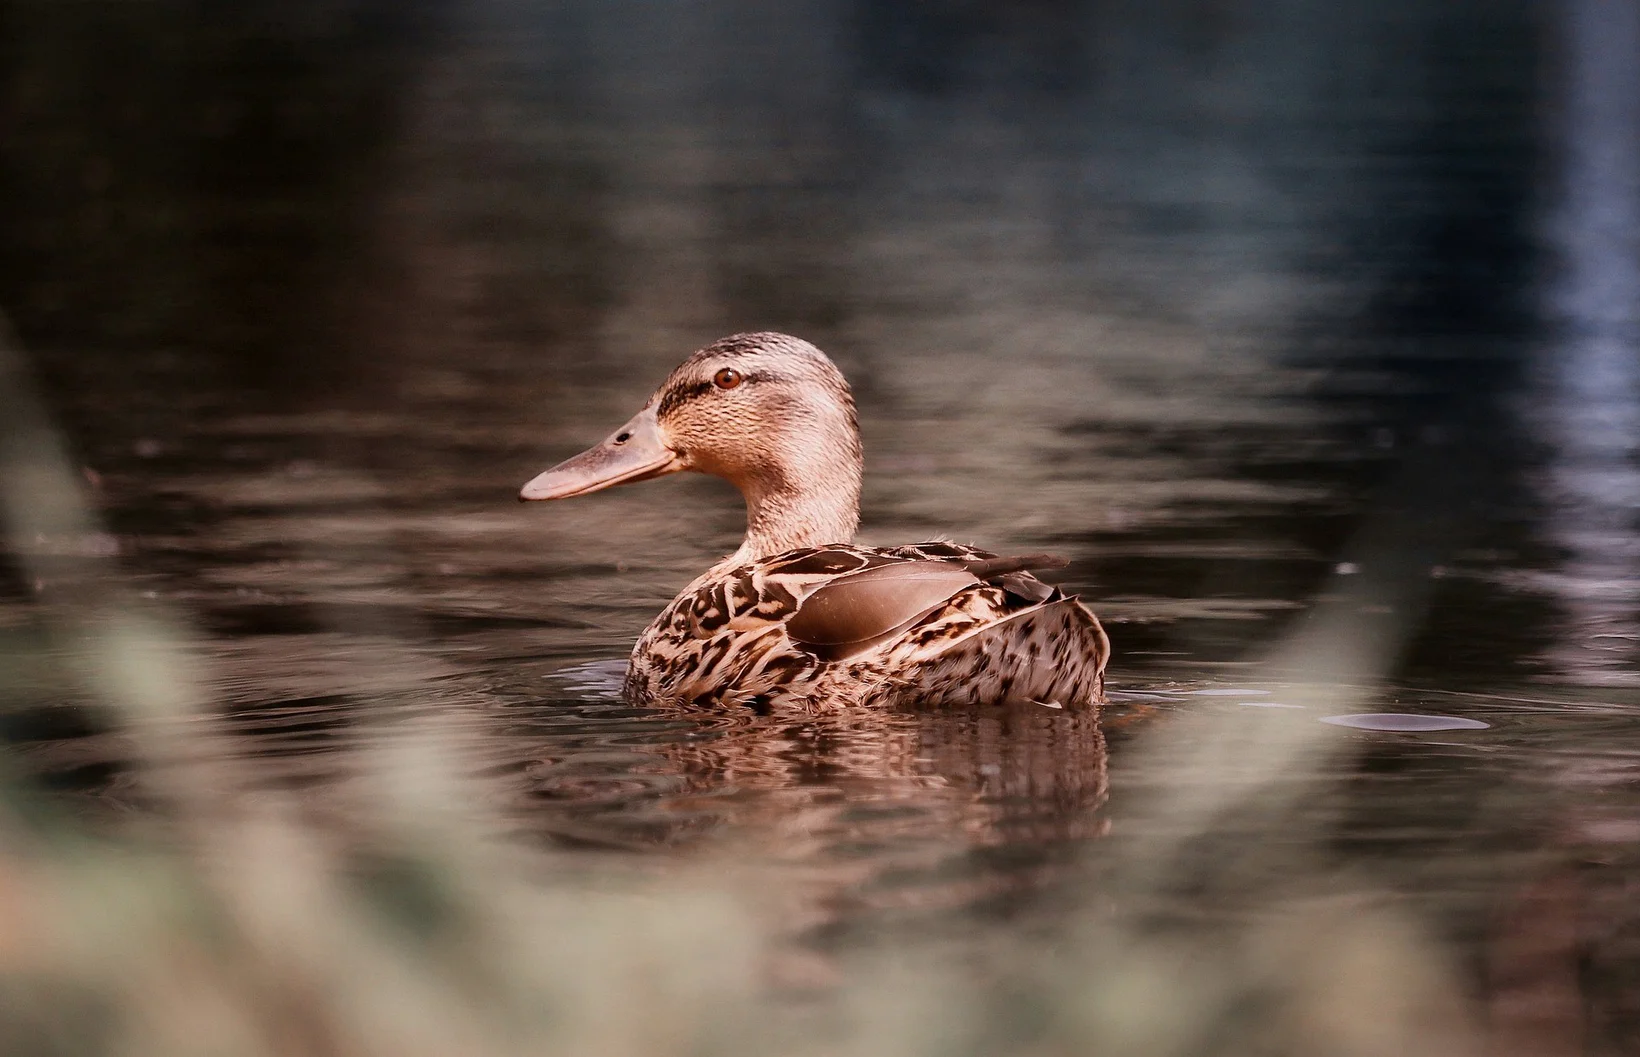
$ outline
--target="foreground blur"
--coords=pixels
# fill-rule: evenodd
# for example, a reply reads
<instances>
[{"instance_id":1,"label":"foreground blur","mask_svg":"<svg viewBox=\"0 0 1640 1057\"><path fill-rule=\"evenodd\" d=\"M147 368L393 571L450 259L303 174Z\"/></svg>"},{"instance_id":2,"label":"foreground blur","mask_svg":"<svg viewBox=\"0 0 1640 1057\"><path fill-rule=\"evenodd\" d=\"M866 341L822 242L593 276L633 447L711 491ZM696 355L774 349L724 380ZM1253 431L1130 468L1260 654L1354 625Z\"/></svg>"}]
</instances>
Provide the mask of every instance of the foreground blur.
<instances>
[{"instance_id":1,"label":"foreground blur","mask_svg":"<svg viewBox=\"0 0 1640 1057\"><path fill-rule=\"evenodd\" d=\"M8 770L0 843L0 1032L10 1050L40 1053L1621 1053L1640 1040L1640 800L1632 726L1640 703L1640 74L1640 14L1615 0L1439 5L815 4L435 3L0 2L6 32L0 304L11 319L0 380L0 676ZM843 716L674 715L628 708L613 692L629 642L675 589L738 542L740 507L717 482L669 480L531 510L510 501L530 473L610 432L684 353L726 332L770 327L802 334L833 354L855 385L867 450L866 543L953 536L1003 550L1056 550L1113 635L1112 704L1100 717L966 713ZM1416 735L1319 723L1353 711L1440 714L1487 725Z\"/></svg>"}]
</instances>

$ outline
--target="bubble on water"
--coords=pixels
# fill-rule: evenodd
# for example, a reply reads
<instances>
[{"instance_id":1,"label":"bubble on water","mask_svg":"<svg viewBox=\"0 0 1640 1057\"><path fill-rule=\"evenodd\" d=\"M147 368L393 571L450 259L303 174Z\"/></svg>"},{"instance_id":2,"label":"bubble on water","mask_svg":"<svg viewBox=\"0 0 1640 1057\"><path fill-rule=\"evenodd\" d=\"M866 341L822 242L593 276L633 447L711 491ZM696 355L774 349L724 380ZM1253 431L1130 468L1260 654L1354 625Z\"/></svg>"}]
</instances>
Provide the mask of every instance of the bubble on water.
<instances>
[{"instance_id":1,"label":"bubble on water","mask_svg":"<svg viewBox=\"0 0 1640 1057\"><path fill-rule=\"evenodd\" d=\"M1321 717L1321 722L1358 729L1391 732L1418 732L1487 729L1492 725L1482 721L1452 716L1431 714L1385 713L1363 713Z\"/></svg>"},{"instance_id":2,"label":"bubble on water","mask_svg":"<svg viewBox=\"0 0 1640 1057\"><path fill-rule=\"evenodd\" d=\"M1271 691L1258 689L1240 688L1212 688L1188 692L1196 696L1244 696L1267 695Z\"/></svg>"}]
</instances>

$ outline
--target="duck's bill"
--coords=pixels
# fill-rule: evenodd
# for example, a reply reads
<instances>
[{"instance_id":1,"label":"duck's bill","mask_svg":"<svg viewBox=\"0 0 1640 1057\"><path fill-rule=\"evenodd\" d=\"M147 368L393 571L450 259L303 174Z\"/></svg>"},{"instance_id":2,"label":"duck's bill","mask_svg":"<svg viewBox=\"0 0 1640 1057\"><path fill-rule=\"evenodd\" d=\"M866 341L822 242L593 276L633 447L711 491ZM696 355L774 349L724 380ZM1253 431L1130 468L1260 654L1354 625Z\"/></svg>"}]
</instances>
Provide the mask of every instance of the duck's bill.
<instances>
[{"instance_id":1,"label":"duck's bill","mask_svg":"<svg viewBox=\"0 0 1640 1057\"><path fill-rule=\"evenodd\" d=\"M574 497L627 483L651 479L685 469L682 459L663 442L653 408L647 408L603 442L543 472L523 486L519 495L521 501L550 500Z\"/></svg>"}]
</instances>

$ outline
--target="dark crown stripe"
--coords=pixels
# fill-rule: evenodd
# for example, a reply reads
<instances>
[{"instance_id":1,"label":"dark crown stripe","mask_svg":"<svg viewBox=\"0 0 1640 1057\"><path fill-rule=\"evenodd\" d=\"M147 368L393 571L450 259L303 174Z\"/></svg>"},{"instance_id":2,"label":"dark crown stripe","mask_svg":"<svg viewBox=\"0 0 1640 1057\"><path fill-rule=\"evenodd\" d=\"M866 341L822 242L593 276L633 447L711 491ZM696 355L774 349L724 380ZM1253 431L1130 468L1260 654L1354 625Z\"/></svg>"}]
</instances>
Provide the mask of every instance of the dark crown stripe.
<instances>
[{"instance_id":1,"label":"dark crown stripe","mask_svg":"<svg viewBox=\"0 0 1640 1057\"><path fill-rule=\"evenodd\" d=\"M745 355L764 351L774 346L789 345L793 343L793 339L774 332L753 332L732 335L718 340L700 351L697 356Z\"/></svg>"}]
</instances>

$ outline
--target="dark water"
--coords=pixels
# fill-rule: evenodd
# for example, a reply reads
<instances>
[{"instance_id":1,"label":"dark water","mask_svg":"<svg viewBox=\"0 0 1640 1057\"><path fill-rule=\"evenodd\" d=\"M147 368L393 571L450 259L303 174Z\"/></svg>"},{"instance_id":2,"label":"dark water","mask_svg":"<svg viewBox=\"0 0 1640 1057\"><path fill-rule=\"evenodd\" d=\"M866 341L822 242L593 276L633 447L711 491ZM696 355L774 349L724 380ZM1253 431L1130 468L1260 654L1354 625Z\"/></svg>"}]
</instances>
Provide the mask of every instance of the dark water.
<instances>
[{"instance_id":1,"label":"dark water","mask_svg":"<svg viewBox=\"0 0 1640 1057\"><path fill-rule=\"evenodd\" d=\"M1577 978L1581 1005L1545 1008L1614 1041L1640 1030L1633 980L1640 825L1640 90L1634 8L1595 0L1546 5L809 5L777 17L724 2L671 11L630 4L247 4L237 16L178 6L14 3L0 5L10 25L0 292L110 533L101 562L186 617L243 787L294 791L316 812L343 811L362 754L397 717L436 715L447 746L494 799L494 823L518 840L598 854L751 847L792 883L794 933L821 946L998 921L1046 933L1132 843L1155 836L1151 804L1180 784L1183 754L1215 739L1316 739L1269 766L1320 768L1327 778L1302 811L1222 817L1186 905L1210 921L1247 848L1303 847L1410 901L1487 995ZM517 485L625 420L677 359L716 336L762 327L795 331L831 351L855 385L867 450L866 543L946 538L1069 556L1063 577L1108 623L1113 701L1101 718L987 713L810 717L663 714L625 706L614 692L628 644L675 590L738 543L742 510L721 482L675 478L562 504L517 506ZM103 807L143 808L123 742L59 686L48 650L30 660L8 733L28 772ZM1431 713L1488 724L1436 733L1337 730L1316 721L1348 712ZM1547 890L1585 924L1541 960L1510 962ZM0 624L26 644L54 585L12 564Z\"/></svg>"}]
</instances>

